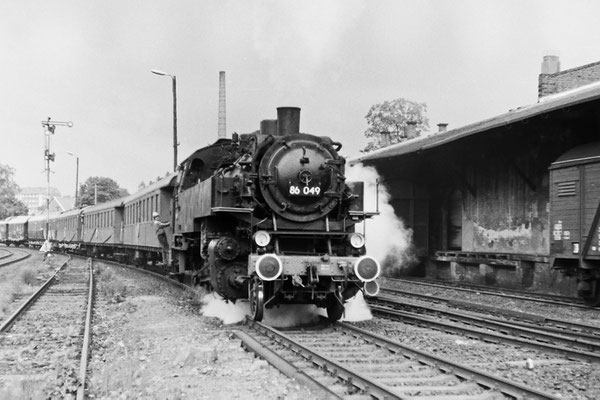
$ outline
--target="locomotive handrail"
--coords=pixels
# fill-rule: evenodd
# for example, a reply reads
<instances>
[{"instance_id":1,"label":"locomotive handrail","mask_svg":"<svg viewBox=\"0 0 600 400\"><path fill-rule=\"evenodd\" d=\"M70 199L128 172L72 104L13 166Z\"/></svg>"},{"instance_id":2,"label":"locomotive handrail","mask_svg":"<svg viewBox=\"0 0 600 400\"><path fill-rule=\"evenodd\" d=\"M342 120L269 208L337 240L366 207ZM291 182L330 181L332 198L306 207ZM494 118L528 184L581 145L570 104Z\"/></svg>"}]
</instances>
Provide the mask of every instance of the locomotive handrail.
<instances>
[{"instance_id":1,"label":"locomotive handrail","mask_svg":"<svg viewBox=\"0 0 600 400\"><path fill-rule=\"evenodd\" d=\"M379 211L373 211L369 212L363 211L350 211L347 213L351 216L364 216L369 218L377 215L381 215Z\"/></svg>"},{"instance_id":2,"label":"locomotive handrail","mask_svg":"<svg viewBox=\"0 0 600 400\"><path fill-rule=\"evenodd\" d=\"M321 231L300 231L296 230L292 231L272 230L265 230L268 234L283 236L283 235L292 236L348 236L355 233L353 232L349 232L335 231L331 232Z\"/></svg>"},{"instance_id":3,"label":"locomotive handrail","mask_svg":"<svg viewBox=\"0 0 600 400\"><path fill-rule=\"evenodd\" d=\"M212 207L211 210L214 213L222 212L231 213L252 213L254 210L254 208L247 208L227 207Z\"/></svg>"}]
</instances>

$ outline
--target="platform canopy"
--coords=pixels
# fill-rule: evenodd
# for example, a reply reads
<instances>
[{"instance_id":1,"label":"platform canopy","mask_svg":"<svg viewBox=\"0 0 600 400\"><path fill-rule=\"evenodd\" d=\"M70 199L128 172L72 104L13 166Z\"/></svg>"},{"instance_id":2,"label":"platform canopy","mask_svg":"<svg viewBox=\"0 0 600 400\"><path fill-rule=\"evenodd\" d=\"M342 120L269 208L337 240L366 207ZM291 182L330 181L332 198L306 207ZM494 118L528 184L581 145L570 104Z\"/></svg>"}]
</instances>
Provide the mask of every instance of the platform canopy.
<instances>
[{"instance_id":1,"label":"platform canopy","mask_svg":"<svg viewBox=\"0 0 600 400\"><path fill-rule=\"evenodd\" d=\"M381 160L425 151L474 135L482 135L497 128L509 128L509 125L524 122L529 119L551 113L555 111L569 109L581 104L592 102L600 99L600 81L582 87L542 98L537 103L516 108L498 116L441 133L436 133L426 136L419 137L386 147L378 149L372 152L350 160L350 164L377 162Z\"/></svg>"}]
</instances>

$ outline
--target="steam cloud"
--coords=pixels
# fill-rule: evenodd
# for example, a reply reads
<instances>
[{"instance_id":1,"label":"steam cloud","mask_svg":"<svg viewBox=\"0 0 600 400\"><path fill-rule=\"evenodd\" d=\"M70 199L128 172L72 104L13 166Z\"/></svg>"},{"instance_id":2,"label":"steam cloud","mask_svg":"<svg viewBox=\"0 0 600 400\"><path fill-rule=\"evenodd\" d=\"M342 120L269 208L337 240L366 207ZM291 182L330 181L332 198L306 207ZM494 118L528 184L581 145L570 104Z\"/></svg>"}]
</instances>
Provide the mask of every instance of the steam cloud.
<instances>
[{"instance_id":1,"label":"steam cloud","mask_svg":"<svg viewBox=\"0 0 600 400\"><path fill-rule=\"evenodd\" d=\"M269 309L264 309L264 317L262 322L267 325L279 328L293 327L314 324L318 321L320 316L326 317L326 310L313 305L301 304L303 305L287 304ZM207 317L212 317L219 318L226 325L238 323L243 321L246 315L250 315L250 307L248 301L227 302L221 297L215 294L207 294L202 299L203 306L202 310L202 314ZM360 291L356 296L348 300L345 304L345 313L340 321L361 321L371 319L372 315Z\"/></svg>"},{"instance_id":2,"label":"steam cloud","mask_svg":"<svg viewBox=\"0 0 600 400\"><path fill-rule=\"evenodd\" d=\"M391 197L384 186L380 184L378 189L379 193L379 210L380 214L365 222L365 233L367 253L377 259L382 266L384 276L398 276L402 271L411 267L415 260L412 242L412 230L405 228L403 221L397 217L390 203ZM364 181L364 211L377 211L377 182L380 178L378 174L374 168L358 164L347 168L346 175L348 181ZM357 227L357 231L362 233L362 224Z\"/></svg>"}]
</instances>

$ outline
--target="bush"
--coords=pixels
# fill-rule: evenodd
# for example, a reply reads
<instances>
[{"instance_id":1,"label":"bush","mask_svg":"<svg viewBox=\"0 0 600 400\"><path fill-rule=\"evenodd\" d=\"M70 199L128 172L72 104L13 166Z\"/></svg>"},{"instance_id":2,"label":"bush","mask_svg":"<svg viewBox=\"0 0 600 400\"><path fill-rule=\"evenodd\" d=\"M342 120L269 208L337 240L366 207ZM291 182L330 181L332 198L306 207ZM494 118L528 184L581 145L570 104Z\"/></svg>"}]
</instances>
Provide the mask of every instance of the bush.
<instances>
[{"instance_id":1,"label":"bush","mask_svg":"<svg viewBox=\"0 0 600 400\"><path fill-rule=\"evenodd\" d=\"M122 282L116 279L114 274L111 269L107 268L101 268L97 270L98 272L98 292L104 296L109 299L118 298L124 298L127 290L127 286Z\"/></svg>"},{"instance_id":2,"label":"bush","mask_svg":"<svg viewBox=\"0 0 600 400\"><path fill-rule=\"evenodd\" d=\"M101 294L110 299L120 296L122 298L126 296L127 287L124 283L114 280L111 281L101 282L99 290Z\"/></svg>"},{"instance_id":3,"label":"bush","mask_svg":"<svg viewBox=\"0 0 600 400\"><path fill-rule=\"evenodd\" d=\"M8 314L11 305L17 297L17 294L21 292L18 283L9 283L4 284L0 285L0 316Z\"/></svg>"},{"instance_id":4,"label":"bush","mask_svg":"<svg viewBox=\"0 0 600 400\"><path fill-rule=\"evenodd\" d=\"M32 268L23 268L20 273L20 278L23 283L30 286L36 283L36 278L37 274L35 270Z\"/></svg>"}]
</instances>

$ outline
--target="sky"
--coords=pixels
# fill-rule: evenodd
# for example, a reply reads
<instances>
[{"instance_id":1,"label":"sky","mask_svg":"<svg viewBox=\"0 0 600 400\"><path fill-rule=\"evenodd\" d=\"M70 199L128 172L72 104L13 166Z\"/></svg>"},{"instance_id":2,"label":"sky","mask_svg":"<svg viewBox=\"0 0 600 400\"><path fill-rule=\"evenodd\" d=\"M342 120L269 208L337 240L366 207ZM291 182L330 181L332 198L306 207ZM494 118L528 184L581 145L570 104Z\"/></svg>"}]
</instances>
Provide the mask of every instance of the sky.
<instances>
[{"instance_id":1,"label":"sky","mask_svg":"<svg viewBox=\"0 0 600 400\"><path fill-rule=\"evenodd\" d=\"M270 0L5 0L0 7L0 122L0 163L15 169L14 180L20 187L47 186L44 157L45 137L42 121L73 122L73 127L59 125L50 137L51 152L55 153L55 162L51 163L50 184L66 196L75 194L76 161L79 157L79 184L92 176L110 177L133 194L141 183L163 176L173 168L173 101L171 77L154 75L149 70L156 69L177 76L179 163L197 149L217 139L219 71L226 71L227 134L254 132L262 119L275 119L277 106L301 107L300 131L330 137L343 143L342 155L355 158L366 144L366 114L372 105L399 98L426 103L431 130L435 131L439 122L449 123L448 130L473 123L537 101L537 84L543 55L559 55L562 70L600 61L599 1L443 0Z\"/></svg>"}]
</instances>

